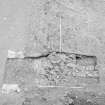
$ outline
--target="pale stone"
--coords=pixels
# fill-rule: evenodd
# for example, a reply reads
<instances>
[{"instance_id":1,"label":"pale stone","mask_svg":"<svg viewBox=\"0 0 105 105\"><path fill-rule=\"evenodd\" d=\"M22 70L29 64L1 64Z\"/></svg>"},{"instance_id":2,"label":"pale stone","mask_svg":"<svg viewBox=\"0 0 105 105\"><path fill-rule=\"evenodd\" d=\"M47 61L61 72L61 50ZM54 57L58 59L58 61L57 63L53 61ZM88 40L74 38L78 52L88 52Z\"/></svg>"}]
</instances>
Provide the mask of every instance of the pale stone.
<instances>
[{"instance_id":1,"label":"pale stone","mask_svg":"<svg viewBox=\"0 0 105 105\"><path fill-rule=\"evenodd\" d=\"M16 56L16 52L9 50L8 51L8 58L15 58Z\"/></svg>"},{"instance_id":2,"label":"pale stone","mask_svg":"<svg viewBox=\"0 0 105 105\"><path fill-rule=\"evenodd\" d=\"M21 91L18 85L19 84L3 84L2 89L2 94L10 94L14 92L20 92Z\"/></svg>"},{"instance_id":3,"label":"pale stone","mask_svg":"<svg viewBox=\"0 0 105 105\"><path fill-rule=\"evenodd\" d=\"M86 70L94 70L95 67L91 65L90 66L86 66Z\"/></svg>"},{"instance_id":4,"label":"pale stone","mask_svg":"<svg viewBox=\"0 0 105 105\"><path fill-rule=\"evenodd\" d=\"M24 55L22 51L17 52L12 50L8 50L8 56L6 57L11 58L24 58Z\"/></svg>"}]
</instances>

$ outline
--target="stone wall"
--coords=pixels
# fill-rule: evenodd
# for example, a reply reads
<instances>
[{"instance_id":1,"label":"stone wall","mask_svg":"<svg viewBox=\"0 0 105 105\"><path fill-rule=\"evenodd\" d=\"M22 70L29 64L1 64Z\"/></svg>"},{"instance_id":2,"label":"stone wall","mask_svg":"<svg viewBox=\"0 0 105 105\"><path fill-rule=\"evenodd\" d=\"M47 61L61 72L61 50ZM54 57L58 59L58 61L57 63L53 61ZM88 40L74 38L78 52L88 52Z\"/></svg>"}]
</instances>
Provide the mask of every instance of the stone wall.
<instances>
[{"instance_id":1,"label":"stone wall","mask_svg":"<svg viewBox=\"0 0 105 105\"><path fill-rule=\"evenodd\" d=\"M17 83L25 85L32 84L30 85L48 86L62 86L66 87L65 85L69 86L87 84L85 85L92 84L99 84L100 77L99 72L99 70L95 68L97 61L96 62L96 57L94 56L77 55L74 53L72 54L64 52L53 52L46 55L45 55L37 57L33 57L17 58L8 58L6 62L5 68L4 83ZM76 79L76 83L74 82ZM80 57L80 58L77 57L81 56ZM81 81L81 83L78 82Z\"/></svg>"}]
</instances>

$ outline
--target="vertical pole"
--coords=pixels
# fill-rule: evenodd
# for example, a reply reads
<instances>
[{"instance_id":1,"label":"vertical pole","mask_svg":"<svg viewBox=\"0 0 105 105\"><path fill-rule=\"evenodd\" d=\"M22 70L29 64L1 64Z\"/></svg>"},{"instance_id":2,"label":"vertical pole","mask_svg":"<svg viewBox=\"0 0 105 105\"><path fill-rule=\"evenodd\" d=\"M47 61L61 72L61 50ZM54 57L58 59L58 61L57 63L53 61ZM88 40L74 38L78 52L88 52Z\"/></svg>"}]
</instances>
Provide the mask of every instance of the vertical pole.
<instances>
[{"instance_id":1,"label":"vertical pole","mask_svg":"<svg viewBox=\"0 0 105 105\"><path fill-rule=\"evenodd\" d=\"M61 27L61 15L60 17L60 52L62 52L62 38Z\"/></svg>"},{"instance_id":2,"label":"vertical pole","mask_svg":"<svg viewBox=\"0 0 105 105\"><path fill-rule=\"evenodd\" d=\"M51 48L53 52L53 40L51 40Z\"/></svg>"}]
</instances>

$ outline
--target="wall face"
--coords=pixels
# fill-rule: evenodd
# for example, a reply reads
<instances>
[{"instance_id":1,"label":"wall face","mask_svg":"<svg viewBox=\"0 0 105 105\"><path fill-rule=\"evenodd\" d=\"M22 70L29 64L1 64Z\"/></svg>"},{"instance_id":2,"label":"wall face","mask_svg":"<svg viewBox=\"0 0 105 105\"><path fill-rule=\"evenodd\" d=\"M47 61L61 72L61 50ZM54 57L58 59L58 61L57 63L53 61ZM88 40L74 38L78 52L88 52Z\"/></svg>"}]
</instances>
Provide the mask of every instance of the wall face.
<instances>
[{"instance_id":1,"label":"wall face","mask_svg":"<svg viewBox=\"0 0 105 105\"><path fill-rule=\"evenodd\" d=\"M29 13L32 14L28 17L29 19L29 23L28 28L26 31L28 30L27 34L28 38L26 48L25 46L26 54L27 55L34 55L35 53L34 54L35 51L40 52L47 52L53 50L58 51L60 46L60 16L62 19L61 18L61 22L62 44L62 48L64 51L73 52L77 52L89 54L93 54L97 55L102 53L99 51L102 50L104 46L100 43L104 43L104 41L102 41L104 35L101 36L100 34L104 34L102 30L103 30L104 25L103 21L104 21L103 15L105 14L101 14L101 11L96 11L95 7L93 6L97 5L93 2L88 2L88 4L82 3L81 1L77 3L77 2L72 3L74 4L64 2L62 1L50 1L48 2L46 1L41 3L39 1L39 5L33 4L32 10L34 11L35 12ZM69 4L72 7L70 8L69 9ZM33 10L38 10L36 11ZM97 49L98 49L100 50L96 50Z\"/></svg>"},{"instance_id":2,"label":"wall face","mask_svg":"<svg viewBox=\"0 0 105 105\"><path fill-rule=\"evenodd\" d=\"M37 1L33 0L29 1L19 0L15 0L10 2L6 0L2 2L1 1L0 12L0 50L1 52L0 57L1 73L4 68L4 65L7 54L7 50L10 49L18 51L19 50L24 50L27 57L28 56L32 56L32 55L36 56L42 53L45 53L51 51L59 51L60 45L60 16L61 18L61 25L62 43L62 47L63 51L70 52L76 52L80 53L96 55L101 63L103 60L105 43L104 36L105 36L104 27L105 26L104 21L104 2L102 1L86 1L84 2L80 0L78 2L76 1L58 1L60 0L54 1L46 1L48 0L40 1L42 0Z\"/></svg>"},{"instance_id":3,"label":"wall face","mask_svg":"<svg viewBox=\"0 0 105 105\"><path fill-rule=\"evenodd\" d=\"M78 2L76 1L69 2L69 1L51 1L43 0L45 1L38 0L40 1L30 0L32 1L17 0L9 2L10 1L4 0L6 1L1 2L0 11L0 52L1 50L0 59L1 71L3 74L2 70L4 69L4 65L7 54L7 50L10 49L17 51L20 50L24 50L27 57L28 56L36 56L42 53L45 53L51 51L59 51L60 45L60 16L61 18L61 25L62 43L62 47L63 51L70 52L76 52L80 53L96 55L102 63L102 60L105 46L104 35L105 37L104 28L104 15L105 17L103 6L104 8L104 4L103 1L96 1L90 2L92 1L86 1L84 2L80 0Z\"/></svg>"}]
</instances>

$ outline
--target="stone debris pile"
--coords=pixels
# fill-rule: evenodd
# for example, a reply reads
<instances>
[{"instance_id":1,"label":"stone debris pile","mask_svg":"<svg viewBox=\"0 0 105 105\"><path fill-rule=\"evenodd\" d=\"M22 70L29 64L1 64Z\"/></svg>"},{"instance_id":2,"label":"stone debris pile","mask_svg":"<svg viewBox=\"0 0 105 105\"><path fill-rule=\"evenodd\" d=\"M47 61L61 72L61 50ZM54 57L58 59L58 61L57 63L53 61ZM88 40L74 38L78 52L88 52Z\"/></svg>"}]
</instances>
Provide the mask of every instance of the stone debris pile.
<instances>
[{"instance_id":1,"label":"stone debris pile","mask_svg":"<svg viewBox=\"0 0 105 105\"><path fill-rule=\"evenodd\" d=\"M61 53L57 52L59 53L53 53L46 58L46 59L43 63L43 59L41 62L41 69L39 74L44 76L42 77L45 78L50 82L50 86L52 83L52 85L56 85L60 83L60 84L64 84L65 82L69 82L76 77L77 78L88 79L92 78L97 80L98 82L99 78L99 71L95 68L97 61L96 57L94 56L77 55L75 54Z\"/></svg>"}]
</instances>

